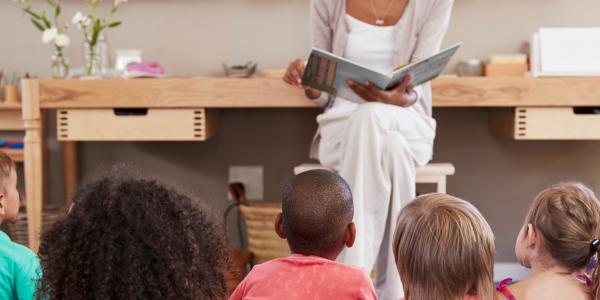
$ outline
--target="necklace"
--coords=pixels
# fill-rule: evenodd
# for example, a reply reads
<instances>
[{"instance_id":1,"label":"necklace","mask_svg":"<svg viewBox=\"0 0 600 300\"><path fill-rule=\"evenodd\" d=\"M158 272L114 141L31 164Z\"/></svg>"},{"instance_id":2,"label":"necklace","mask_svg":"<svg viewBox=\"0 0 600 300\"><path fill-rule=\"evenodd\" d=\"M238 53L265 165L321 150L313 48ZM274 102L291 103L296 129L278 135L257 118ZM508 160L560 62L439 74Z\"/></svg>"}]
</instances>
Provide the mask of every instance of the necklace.
<instances>
[{"instance_id":1,"label":"necklace","mask_svg":"<svg viewBox=\"0 0 600 300\"><path fill-rule=\"evenodd\" d=\"M375 24L378 25L384 25L385 21L386 16L387 17L391 3L394 1L390 0L388 2L388 3L385 13L382 18L379 18L373 2L373 0L370 0L370 4L375 18Z\"/></svg>"}]
</instances>

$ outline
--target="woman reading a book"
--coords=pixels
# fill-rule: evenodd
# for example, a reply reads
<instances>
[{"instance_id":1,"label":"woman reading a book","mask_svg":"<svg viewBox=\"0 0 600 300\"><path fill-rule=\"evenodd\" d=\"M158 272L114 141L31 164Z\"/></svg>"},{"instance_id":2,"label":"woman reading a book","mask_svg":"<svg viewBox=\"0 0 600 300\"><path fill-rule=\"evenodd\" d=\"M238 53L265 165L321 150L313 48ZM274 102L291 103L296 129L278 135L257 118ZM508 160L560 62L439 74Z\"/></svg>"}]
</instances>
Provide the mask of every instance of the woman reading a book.
<instances>
[{"instance_id":1,"label":"woman reading a book","mask_svg":"<svg viewBox=\"0 0 600 300\"><path fill-rule=\"evenodd\" d=\"M375 267L377 271L376 289L380 299L399 299L403 293L392 250L393 229L401 208L415 197L415 167L427 164L432 157L436 123L432 116L432 103L431 88L429 83L414 87L409 86L410 78L406 78L394 89L385 91L367 82L348 82L349 87L365 101L359 104L303 86L304 61L295 60L289 66L284 78L286 82L305 90L306 96L325 107L325 111L317 117L319 128L311 149L311 157L319 159L322 164L335 170L350 183L354 197L357 238L354 247L347 249L337 258L342 262L363 268L369 272ZM453 0L311 0L310 22L312 46L332 53L378 71L388 72L401 65L430 56L439 51L449 23Z\"/></svg>"}]
</instances>

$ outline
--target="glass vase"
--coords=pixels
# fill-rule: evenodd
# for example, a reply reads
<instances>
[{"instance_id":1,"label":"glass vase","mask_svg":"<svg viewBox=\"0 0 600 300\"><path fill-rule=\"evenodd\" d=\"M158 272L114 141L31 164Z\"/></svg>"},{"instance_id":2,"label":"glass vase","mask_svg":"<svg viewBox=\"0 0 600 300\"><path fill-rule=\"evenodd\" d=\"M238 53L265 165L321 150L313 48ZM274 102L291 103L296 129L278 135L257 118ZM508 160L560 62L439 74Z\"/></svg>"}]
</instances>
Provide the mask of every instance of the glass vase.
<instances>
[{"instance_id":1,"label":"glass vase","mask_svg":"<svg viewBox=\"0 0 600 300\"><path fill-rule=\"evenodd\" d=\"M69 71L70 69L68 60L64 55L61 48L56 50L55 50L55 51L51 57L51 65L52 77L55 78L65 78L69 76Z\"/></svg>"},{"instance_id":2,"label":"glass vase","mask_svg":"<svg viewBox=\"0 0 600 300\"><path fill-rule=\"evenodd\" d=\"M91 76L101 76L107 73L108 66L109 62L108 53L108 48L105 35L104 33L100 33L97 40L95 45L92 46L89 42L85 42L83 52L84 50L85 71L86 75Z\"/></svg>"},{"instance_id":3,"label":"glass vase","mask_svg":"<svg viewBox=\"0 0 600 300\"><path fill-rule=\"evenodd\" d=\"M98 52L98 44L92 45L88 42L84 42L84 52L85 74L88 76L101 76L101 65L100 56Z\"/></svg>"}]
</instances>

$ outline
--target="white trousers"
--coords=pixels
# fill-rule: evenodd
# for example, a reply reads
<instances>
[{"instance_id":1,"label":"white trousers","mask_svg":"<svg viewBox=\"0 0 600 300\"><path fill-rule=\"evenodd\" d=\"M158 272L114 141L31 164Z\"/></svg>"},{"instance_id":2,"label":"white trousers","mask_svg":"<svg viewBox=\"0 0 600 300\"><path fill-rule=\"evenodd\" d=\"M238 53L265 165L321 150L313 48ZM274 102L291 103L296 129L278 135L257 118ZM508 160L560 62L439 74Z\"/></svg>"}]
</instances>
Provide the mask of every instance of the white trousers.
<instances>
[{"instance_id":1,"label":"white trousers","mask_svg":"<svg viewBox=\"0 0 600 300\"><path fill-rule=\"evenodd\" d=\"M338 111L334 109L317 116L321 137L318 154L321 164L334 169L347 181L352 190L354 201L354 220L357 230L357 237L354 246L341 253L338 260L344 263L365 269L369 273L376 267L377 275L375 286L379 299L390 299L397 300L404 296L392 249L393 235L398 215L402 207L415 197L415 166L425 165L432 157L436 123L434 119L419 113L412 109L379 103L364 103L352 110Z\"/></svg>"}]
</instances>

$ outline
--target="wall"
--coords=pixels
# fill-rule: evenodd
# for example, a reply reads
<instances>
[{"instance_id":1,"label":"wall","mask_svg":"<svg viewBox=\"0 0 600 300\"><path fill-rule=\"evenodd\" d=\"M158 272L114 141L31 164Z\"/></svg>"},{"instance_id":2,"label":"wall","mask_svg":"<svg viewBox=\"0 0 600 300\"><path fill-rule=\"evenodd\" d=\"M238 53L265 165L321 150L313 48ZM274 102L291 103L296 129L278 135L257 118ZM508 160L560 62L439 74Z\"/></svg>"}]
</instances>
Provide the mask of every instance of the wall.
<instances>
[{"instance_id":1,"label":"wall","mask_svg":"<svg viewBox=\"0 0 600 300\"><path fill-rule=\"evenodd\" d=\"M309 1L293 0L132 0L118 13L125 25L107 34L111 49L142 48L146 59L161 61L170 74L180 76L218 74L221 70L221 62L238 63L254 60L263 68L280 68L293 58L305 56L308 51L307 9ZM580 180L600 189L600 176L596 171L600 165L600 142L519 142L494 138L488 132L488 111L484 109L437 109L433 112L438 121L435 161L454 162L458 173L449 179L449 192L472 201L482 212L491 224L496 235L499 261L514 261L513 244L524 215L533 196L541 189L551 183L563 180ZM307 160L308 143L316 127L314 120L318 110L266 110L233 110L221 112L220 135L207 143L86 143L81 145L81 174L88 175L102 163L126 162L147 172L167 178L192 191L221 213L227 205L226 196L227 167L232 164L263 164L265 168L265 195L268 200L278 200L282 183L290 176L293 165ZM490 52L516 52L534 30L541 26L600 26L600 2L592 0L456 0L446 45L462 39L464 45L455 60L470 57L485 58ZM30 72L44 76L49 76L48 64L52 49L40 43L40 35L12 2L4 1L0 3L0 68ZM62 199L60 145L54 141L49 141L50 194L55 201ZM71 29L73 44L67 52L74 66L81 65L81 41L76 30ZM64 0L63 7L69 18L77 10L82 9L81 1Z\"/></svg>"}]
</instances>

